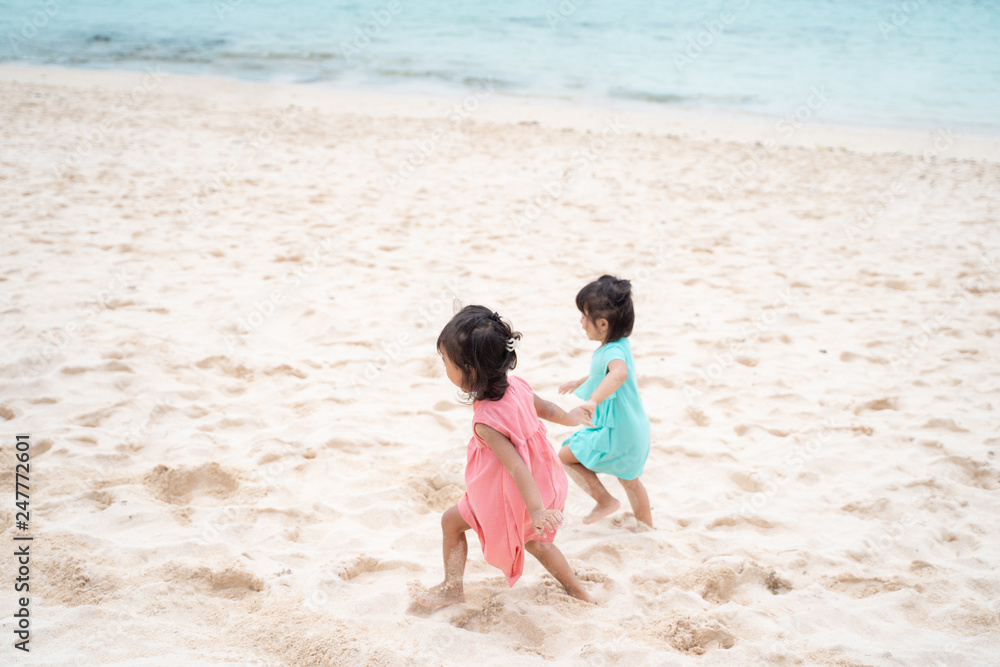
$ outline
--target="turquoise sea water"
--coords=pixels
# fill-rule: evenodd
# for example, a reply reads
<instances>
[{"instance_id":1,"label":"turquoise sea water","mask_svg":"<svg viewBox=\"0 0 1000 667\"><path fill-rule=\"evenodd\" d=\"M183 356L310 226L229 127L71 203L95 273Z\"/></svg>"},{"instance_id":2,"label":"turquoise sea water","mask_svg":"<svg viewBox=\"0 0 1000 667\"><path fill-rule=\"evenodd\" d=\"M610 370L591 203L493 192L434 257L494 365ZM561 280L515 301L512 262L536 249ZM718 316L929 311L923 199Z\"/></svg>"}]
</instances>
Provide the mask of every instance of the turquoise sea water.
<instances>
[{"instance_id":1,"label":"turquoise sea water","mask_svg":"<svg viewBox=\"0 0 1000 667\"><path fill-rule=\"evenodd\" d=\"M524 0L460 3L431 0L340 2L325 0L179 0L155 4L145 0L0 0L0 62L136 70L159 66L160 71L259 80L307 82L324 85L385 86L427 92L474 87L485 78L506 94L603 102L614 100L780 115L791 114L819 90L825 98L814 117L822 120L1000 132L1000 2L925 0L765 0L621 2L606 0Z\"/></svg>"}]
</instances>

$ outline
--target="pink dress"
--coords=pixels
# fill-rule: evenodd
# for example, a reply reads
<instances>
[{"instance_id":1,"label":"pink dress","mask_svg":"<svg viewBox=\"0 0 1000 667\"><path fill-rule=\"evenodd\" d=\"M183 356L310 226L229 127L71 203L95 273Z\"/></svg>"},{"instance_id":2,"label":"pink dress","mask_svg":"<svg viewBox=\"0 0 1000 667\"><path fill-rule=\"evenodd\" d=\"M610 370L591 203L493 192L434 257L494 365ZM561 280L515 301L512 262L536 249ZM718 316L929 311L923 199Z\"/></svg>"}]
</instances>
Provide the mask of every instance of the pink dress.
<instances>
[{"instance_id":1,"label":"pink dress","mask_svg":"<svg viewBox=\"0 0 1000 667\"><path fill-rule=\"evenodd\" d=\"M546 533L544 537L536 536L523 499L512 477L486 443L475 434L468 444L465 477L467 490L458 505L461 516L477 533L487 562L503 571L512 587L522 574L524 563L524 544L531 540L553 542L555 532ZM510 440L535 480L545 508L563 511L567 497L568 483L564 469L546 435L546 428L539 419L534 407L533 391L524 379L508 376L509 387L500 401L479 401L474 404L473 424L482 423L496 430Z\"/></svg>"}]
</instances>

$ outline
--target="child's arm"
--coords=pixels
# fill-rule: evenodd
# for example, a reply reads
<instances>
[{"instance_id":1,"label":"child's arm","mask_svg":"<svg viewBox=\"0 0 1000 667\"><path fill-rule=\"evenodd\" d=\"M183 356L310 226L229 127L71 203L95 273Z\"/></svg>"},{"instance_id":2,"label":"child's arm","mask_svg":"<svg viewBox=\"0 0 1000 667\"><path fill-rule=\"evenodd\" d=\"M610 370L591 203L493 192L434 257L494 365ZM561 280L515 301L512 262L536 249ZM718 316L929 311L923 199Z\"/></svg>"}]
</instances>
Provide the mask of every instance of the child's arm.
<instances>
[{"instance_id":1,"label":"child's arm","mask_svg":"<svg viewBox=\"0 0 1000 667\"><path fill-rule=\"evenodd\" d=\"M623 360L619 359L614 359L609 362L607 374L598 386L592 393L587 401L580 406L587 412L588 416L592 417L597 405L617 390L625 381L628 377L628 371L627 366Z\"/></svg>"},{"instance_id":2,"label":"child's arm","mask_svg":"<svg viewBox=\"0 0 1000 667\"><path fill-rule=\"evenodd\" d=\"M535 533L541 538L548 531L555 532L563 523L562 513L557 510L549 510L544 507L537 485L529 470L509 439L494 429L482 423L475 423L475 432L490 448L497 456L504 467L511 475L524 501L533 525Z\"/></svg>"},{"instance_id":3,"label":"child's arm","mask_svg":"<svg viewBox=\"0 0 1000 667\"><path fill-rule=\"evenodd\" d=\"M559 393L562 394L568 393L573 391L584 383L589 379L589 375L579 380L570 381L561 385L558 390Z\"/></svg>"},{"instance_id":4,"label":"child's arm","mask_svg":"<svg viewBox=\"0 0 1000 667\"><path fill-rule=\"evenodd\" d=\"M568 413L552 402L545 400L534 394L534 405L539 418L555 423L561 424L567 426L576 426L580 425L593 426L590 422L589 416L580 409L575 408Z\"/></svg>"}]
</instances>

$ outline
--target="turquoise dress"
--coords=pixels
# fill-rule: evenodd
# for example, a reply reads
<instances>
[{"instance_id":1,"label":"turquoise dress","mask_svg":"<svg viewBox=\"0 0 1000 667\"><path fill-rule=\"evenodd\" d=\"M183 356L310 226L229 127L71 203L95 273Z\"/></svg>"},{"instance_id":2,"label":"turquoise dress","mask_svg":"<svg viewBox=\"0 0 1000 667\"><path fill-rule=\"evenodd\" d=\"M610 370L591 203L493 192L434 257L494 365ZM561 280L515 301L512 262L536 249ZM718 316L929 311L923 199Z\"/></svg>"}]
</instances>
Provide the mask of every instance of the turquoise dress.
<instances>
[{"instance_id":1,"label":"turquoise dress","mask_svg":"<svg viewBox=\"0 0 1000 667\"><path fill-rule=\"evenodd\" d=\"M617 359L625 361L629 376L620 387L597 406L592 422L596 427L579 430L564 442L582 465L591 471L610 474L623 479L633 479L641 476L650 448L650 424L639 394L633 354L627 337L602 345L593 354L589 377L573 394L586 401L605 377L611 361Z\"/></svg>"}]
</instances>

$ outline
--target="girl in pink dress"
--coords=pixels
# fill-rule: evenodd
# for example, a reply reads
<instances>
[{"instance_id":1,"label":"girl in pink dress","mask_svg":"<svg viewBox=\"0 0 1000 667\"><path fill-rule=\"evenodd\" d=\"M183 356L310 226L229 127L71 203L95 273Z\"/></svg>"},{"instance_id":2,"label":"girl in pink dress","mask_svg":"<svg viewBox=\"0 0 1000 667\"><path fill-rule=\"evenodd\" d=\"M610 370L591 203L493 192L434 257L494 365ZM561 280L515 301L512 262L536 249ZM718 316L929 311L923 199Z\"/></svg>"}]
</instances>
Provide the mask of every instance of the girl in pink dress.
<instances>
[{"instance_id":1,"label":"girl in pink dress","mask_svg":"<svg viewBox=\"0 0 1000 667\"><path fill-rule=\"evenodd\" d=\"M512 587L523 572L525 550L532 555L560 582L571 596L589 602L594 602L553 542L557 528L561 527L568 483L563 467L546 436L546 430L539 418L570 426L590 423L580 407L568 413L535 395L526 381L506 374L516 366L516 343L522 337L495 313L482 306L467 306L452 318L438 337L437 348L443 359L448 378L473 400L473 435L467 449L466 492L458 504L445 511L442 520L445 581L414 598L425 607L439 607L464 601L463 580L468 548L465 532L471 528L477 533L487 562L503 571Z\"/></svg>"}]
</instances>

